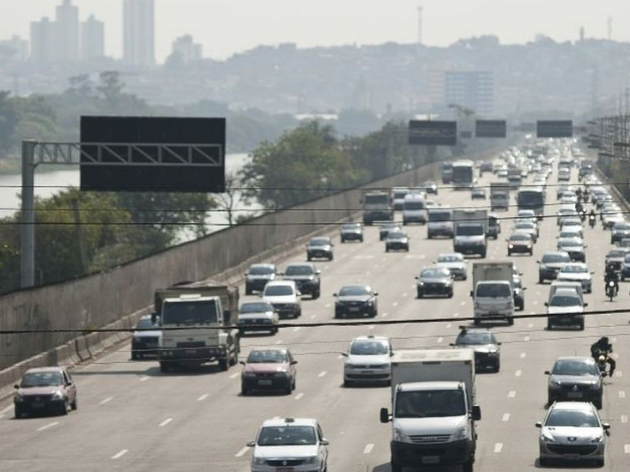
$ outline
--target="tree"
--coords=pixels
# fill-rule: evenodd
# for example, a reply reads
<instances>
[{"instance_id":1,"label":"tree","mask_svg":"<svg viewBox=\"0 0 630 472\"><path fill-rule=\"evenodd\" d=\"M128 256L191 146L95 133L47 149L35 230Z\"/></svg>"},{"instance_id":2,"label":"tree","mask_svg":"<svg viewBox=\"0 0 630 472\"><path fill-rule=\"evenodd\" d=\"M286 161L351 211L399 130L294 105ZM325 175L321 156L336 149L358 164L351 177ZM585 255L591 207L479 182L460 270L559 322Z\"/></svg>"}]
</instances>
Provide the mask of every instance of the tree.
<instances>
[{"instance_id":1,"label":"tree","mask_svg":"<svg viewBox=\"0 0 630 472\"><path fill-rule=\"evenodd\" d=\"M238 179L234 173L226 173L226 189L225 193L218 194L216 198L217 206L218 209L225 212L227 216L228 224L231 228L236 222L236 218L237 206L240 202L240 197L239 193L235 187L239 184Z\"/></svg>"}]
</instances>

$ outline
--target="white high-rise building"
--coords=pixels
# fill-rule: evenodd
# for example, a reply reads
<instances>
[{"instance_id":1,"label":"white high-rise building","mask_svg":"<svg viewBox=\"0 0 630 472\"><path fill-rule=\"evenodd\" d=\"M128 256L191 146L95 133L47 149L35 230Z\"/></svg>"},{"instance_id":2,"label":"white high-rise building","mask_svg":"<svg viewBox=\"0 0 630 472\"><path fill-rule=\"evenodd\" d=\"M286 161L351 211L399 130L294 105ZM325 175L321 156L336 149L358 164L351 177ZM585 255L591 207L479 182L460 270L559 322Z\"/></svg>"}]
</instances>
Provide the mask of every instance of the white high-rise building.
<instances>
[{"instance_id":1,"label":"white high-rise building","mask_svg":"<svg viewBox=\"0 0 630 472\"><path fill-rule=\"evenodd\" d=\"M53 62L54 42L54 23L49 18L45 17L39 21L31 23L30 33L31 39L31 51L30 60L36 63L43 64Z\"/></svg>"},{"instance_id":2,"label":"white high-rise building","mask_svg":"<svg viewBox=\"0 0 630 472\"><path fill-rule=\"evenodd\" d=\"M79 16L78 7L71 4L71 0L63 0L63 4L56 7L56 20L54 26L54 60L61 62L71 62L79 60Z\"/></svg>"},{"instance_id":3,"label":"white high-rise building","mask_svg":"<svg viewBox=\"0 0 630 472\"><path fill-rule=\"evenodd\" d=\"M123 59L128 63L136 66L149 67L155 65L155 17L154 0L124 0L123 9Z\"/></svg>"},{"instance_id":4,"label":"white high-rise building","mask_svg":"<svg viewBox=\"0 0 630 472\"><path fill-rule=\"evenodd\" d=\"M86 21L82 23L81 36L81 58L87 60L101 58L105 56L105 46L104 23L98 20L92 15Z\"/></svg>"},{"instance_id":5,"label":"white high-rise building","mask_svg":"<svg viewBox=\"0 0 630 472\"><path fill-rule=\"evenodd\" d=\"M14 34L10 39L0 41L0 47L6 48L13 51L11 58L14 60L22 62L27 60L29 56L29 42Z\"/></svg>"},{"instance_id":6,"label":"white high-rise building","mask_svg":"<svg viewBox=\"0 0 630 472\"><path fill-rule=\"evenodd\" d=\"M173 42L172 49L172 54L179 54L182 59L184 63L188 63L192 61L201 59L203 49L201 44L195 44L192 35L185 35L178 38Z\"/></svg>"}]
</instances>

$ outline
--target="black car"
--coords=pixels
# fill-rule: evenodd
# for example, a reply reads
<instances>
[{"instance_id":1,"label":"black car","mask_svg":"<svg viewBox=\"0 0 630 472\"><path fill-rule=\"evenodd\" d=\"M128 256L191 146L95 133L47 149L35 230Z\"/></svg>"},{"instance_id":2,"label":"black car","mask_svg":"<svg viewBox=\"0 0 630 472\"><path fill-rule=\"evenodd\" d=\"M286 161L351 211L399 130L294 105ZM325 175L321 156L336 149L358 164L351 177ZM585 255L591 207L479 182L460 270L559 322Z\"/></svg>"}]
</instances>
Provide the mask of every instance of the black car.
<instances>
[{"instance_id":1,"label":"black car","mask_svg":"<svg viewBox=\"0 0 630 472\"><path fill-rule=\"evenodd\" d=\"M500 368L500 344L496 339L494 335L490 330L481 328L472 328L462 327L455 341L451 346L459 348L468 348L474 350L475 362L475 366L476 370L489 369L493 372L499 372Z\"/></svg>"},{"instance_id":2,"label":"black car","mask_svg":"<svg viewBox=\"0 0 630 472\"><path fill-rule=\"evenodd\" d=\"M401 231L389 231L385 243L385 251L388 252L392 250L398 250L409 251L409 238L407 234Z\"/></svg>"},{"instance_id":3,"label":"black car","mask_svg":"<svg viewBox=\"0 0 630 472\"><path fill-rule=\"evenodd\" d=\"M557 246L558 251L563 251L568 253L572 261L579 262L586 262L586 255L585 250L586 246L581 239L573 238L563 238L558 241Z\"/></svg>"},{"instance_id":4,"label":"black car","mask_svg":"<svg viewBox=\"0 0 630 472\"><path fill-rule=\"evenodd\" d=\"M356 241L363 242L364 238L363 233L363 225L360 223L345 223L341 226L340 233L340 239L341 243L345 243L347 241Z\"/></svg>"},{"instance_id":5,"label":"black car","mask_svg":"<svg viewBox=\"0 0 630 472\"><path fill-rule=\"evenodd\" d=\"M262 292L267 282L275 280L277 273L277 269L275 264L260 263L262 264L252 264L245 275L246 279L245 284L245 291L246 295L250 295L255 291Z\"/></svg>"},{"instance_id":6,"label":"black car","mask_svg":"<svg viewBox=\"0 0 630 472\"><path fill-rule=\"evenodd\" d=\"M510 256L515 253L525 253L533 256L533 248L534 242L531 235L527 233L514 233L506 240L508 244L507 255Z\"/></svg>"},{"instance_id":7,"label":"black car","mask_svg":"<svg viewBox=\"0 0 630 472\"><path fill-rule=\"evenodd\" d=\"M605 259L605 267L612 266L615 271L621 271L626 255L630 253L630 249L626 248L620 248L611 250L606 254Z\"/></svg>"},{"instance_id":8,"label":"black car","mask_svg":"<svg viewBox=\"0 0 630 472\"><path fill-rule=\"evenodd\" d=\"M598 409L602 409L603 397L603 384L601 376L595 360L590 357L567 356L565 357L559 357L555 362L551 371L546 371L545 374L549 375L548 390L548 405L552 405L556 401L560 400L571 401L591 401Z\"/></svg>"},{"instance_id":9,"label":"black car","mask_svg":"<svg viewBox=\"0 0 630 472\"><path fill-rule=\"evenodd\" d=\"M486 193L485 189L481 188L473 188L471 191L471 199L475 200L476 199L486 199Z\"/></svg>"},{"instance_id":10,"label":"black car","mask_svg":"<svg viewBox=\"0 0 630 472\"><path fill-rule=\"evenodd\" d=\"M335 308L335 319L349 315L361 315L366 314L371 317L376 317L378 313L378 303L377 299L378 293L373 290L369 285L348 285L342 287L339 291L332 296L336 297Z\"/></svg>"},{"instance_id":11,"label":"black car","mask_svg":"<svg viewBox=\"0 0 630 472\"><path fill-rule=\"evenodd\" d=\"M307 260L310 261L317 258L322 259L328 259L329 261L333 260L333 247L334 245L330 237L313 237L306 246L307 254Z\"/></svg>"},{"instance_id":12,"label":"black car","mask_svg":"<svg viewBox=\"0 0 630 472\"><path fill-rule=\"evenodd\" d=\"M446 268L434 266L430 267L424 268L416 278L417 298L422 298L428 295L438 295L445 296L449 298L453 298L453 282L450 270Z\"/></svg>"},{"instance_id":13,"label":"black car","mask_svg":"<svg viewBox=\"0 0 630 472\"><path fill-rule=\"evenodd\" d=\"M155 356L159 348L160 337L162 333L160 329L159 322L153 320L153 315L144 315L139 321L132 336L131 351L131 357L134 361L146 356Z\"/></svg>"},{"instance_id":14,"label":"black car","mask_svg":"<svg viewBox=\"0 0 630 472\"><path fill-rule=\"evenodd\" d=\"M287 266L283 274L283 279L288 280L293 280L302 295L309 294L314 299L319 298L321 293L321 287L320 270L316 269L312 263L292 263Z\"/></svg>"},{"instance_id":15,"label":"black car","mask_svg":"<svg viewBox=\"0 0 630 472\"><path fill-rule=\"evenodd\" d=\"M542 284L546 280L554 280L556 279L561 268L564 264L572 262L570 255L566 252L559 252L545 252L541 260L537 261L539 265L539 283Z\"/></svg>"},{"instance_id":16,"label":"black car","mask_svg":"<svg viewBox=\"0 0 630 472\"><path fill-rule=\"evenodd\" d=\"M621 221L613 224L611 235L611 244L614 244L620 241L624 238L630 237L630 223L625 221Z\"/></svg>"},{"instance_id":17,"label":"black car","mask_svg":"<svg viewBox=\"0 0 630 472\"><path fill-rule=\"evenodd\" d=\"M392 221L388 221L380 224L379 233L379 237L380 241L383 241L387 236L390 230L400 230L400 224L396 222Z\"/></svg>"}]
</instances>

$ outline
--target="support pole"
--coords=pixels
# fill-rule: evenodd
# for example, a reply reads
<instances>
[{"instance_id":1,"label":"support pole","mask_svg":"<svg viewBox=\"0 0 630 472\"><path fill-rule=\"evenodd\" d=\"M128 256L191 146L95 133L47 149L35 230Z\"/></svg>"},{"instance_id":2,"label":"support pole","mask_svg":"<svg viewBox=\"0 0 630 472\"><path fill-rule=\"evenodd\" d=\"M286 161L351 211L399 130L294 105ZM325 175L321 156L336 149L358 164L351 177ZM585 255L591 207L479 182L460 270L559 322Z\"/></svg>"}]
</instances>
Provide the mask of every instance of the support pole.
<instances>
[{"instance_id":1,"label":"support pole","mask_svg":"<svg viewBox=\"0 0 630 472\"><path fill-rule=\"evenodd\" d=\"M20 284L21 288L33 287L35 283L35 220L34 197L34 176L35 168L34 155L37 142L33 140L26 140L22 142L22 174L21 217L20 233L21 241L21 271Z\"/></svg>"}]
</instances>

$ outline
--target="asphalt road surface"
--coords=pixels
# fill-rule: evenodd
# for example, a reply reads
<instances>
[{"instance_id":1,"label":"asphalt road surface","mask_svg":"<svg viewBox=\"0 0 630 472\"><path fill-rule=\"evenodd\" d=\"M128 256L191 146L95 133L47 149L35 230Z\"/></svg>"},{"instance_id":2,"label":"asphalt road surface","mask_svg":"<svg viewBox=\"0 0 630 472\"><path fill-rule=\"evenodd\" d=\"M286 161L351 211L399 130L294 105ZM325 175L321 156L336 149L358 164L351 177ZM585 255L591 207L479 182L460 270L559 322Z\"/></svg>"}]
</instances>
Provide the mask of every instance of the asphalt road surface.
<instances>
[{"instance_id":1,"label":"asphalt road surface","mask_svg":"<svg viewBox=\"0 0 630 472\"><path fill-rule=\"evenodd\" d=\"M185 372L162 374L154 360L131 362L128 344L94 363L74 370L79 392L79 409L66 416L33 417L15 421L11 401L0 404L0 471L129 472L217 471L226 472L248 472L251 452L244 444L253 439L263 419L288 416L318 418L329 441L329 472L388 472L391 425L379 423L379 408L390 407L389 387L342 388L342 352L352 337L366 333L390 336L394 349L445 347L455 339L462 317L472 315L471 280L456 282L453 299L415 299L415 276L440 253L453 251L451 239L427 240L425 226L407 226L411 241L411 252L385 252L376 227L366 227L365 242L340 244L337 233L334 262L315 262L322 272L322 296L316 300L304 299L301 323L333 321L334 293L342 284L369 283L379 292L379 315L372 326L284 328L274 336L247 336L243 341L243 358L252 347L281 345L291 348L298 360L297 388L293 394L240 396L240 366L221 373L215 366ZM545 319L517 319L513 327L497 326L493 328L502 345L500 374L477 374L477 399L482 409L475 471L529 471L537 468L538 432L533 423L544 418L547 387L545 372L559 355L589 355L589 345L602 335L611 336L619 366L614 378L605 380L603 420L612 424L604 471L627 471L630 463L630 428L628 424L630 387L629 353L630 314L588 316L585 331L545 331ZM544 313L550 283L539 286L536 260L547 250L556 250L556 218L544 220L534 256L512 256L525 278L526 313ZM628 308L630 285L621 283L620 295L613 303L605 299L603 281L604 255L610 249L609 236L599 225L594 230L585 226L588 265L595 271L593 293L586 296L590 310ZM444 189L435 200L451 207L476 207L488 205L489 201L471 201L469 192ZM510 233L511 221L504 221L502 237L489 243L488 261L507 260L505 239ZM428 319L446 317L448 322L378 326L378 321ZM555 188L548 188L548 213L555 213ZM288 262L306 260L302 251ZM555 167L548 183L556 184ZM514 207L503 216L515 215ZM488 175L481 183L492 181Z\"/></svg>"}]
</instances>

